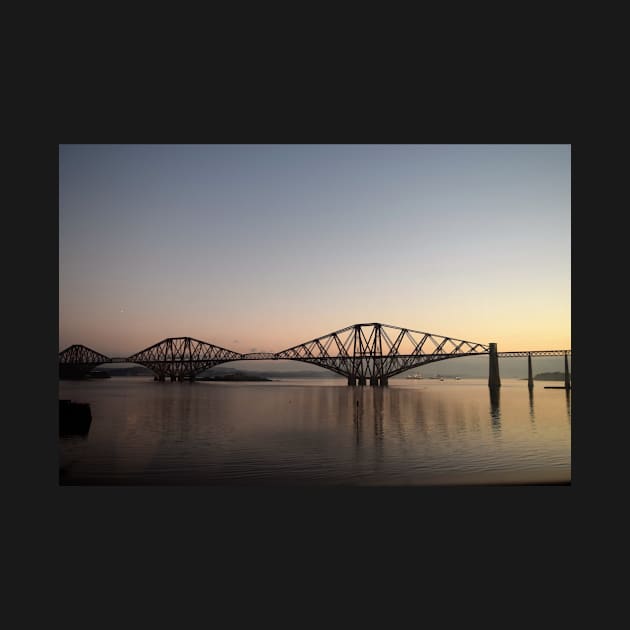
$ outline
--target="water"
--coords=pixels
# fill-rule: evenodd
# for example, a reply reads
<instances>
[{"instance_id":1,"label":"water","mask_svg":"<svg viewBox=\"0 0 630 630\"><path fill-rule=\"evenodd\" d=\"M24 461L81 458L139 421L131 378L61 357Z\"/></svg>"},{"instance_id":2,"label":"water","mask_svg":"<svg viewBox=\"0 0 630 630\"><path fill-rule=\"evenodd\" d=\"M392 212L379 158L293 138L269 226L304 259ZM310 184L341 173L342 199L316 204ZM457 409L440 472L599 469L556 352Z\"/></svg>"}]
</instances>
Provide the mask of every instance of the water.
<instances>
[{"instance_id":1,"label":"water","mask_svg":"<svg viewBox=\"0 0 630 630\"><path fill-rule=\"evenodd\" d=\"M417 485L569 482L571 477L571 394L563 390L545 390L543 385L562 385L555 382L537 382L531 396L526 381L504 378L498 397L491 397L486 379L436 380L391 379L389 387L348 387L343 379L289 379L270 382L232 383L211 382L183 383L158 383L146 377L123 377L93 381L60 381L58 397L91 404L92 422L87 437L60 438L60 484L155 485Z\"/></svg>"}]
</instances>

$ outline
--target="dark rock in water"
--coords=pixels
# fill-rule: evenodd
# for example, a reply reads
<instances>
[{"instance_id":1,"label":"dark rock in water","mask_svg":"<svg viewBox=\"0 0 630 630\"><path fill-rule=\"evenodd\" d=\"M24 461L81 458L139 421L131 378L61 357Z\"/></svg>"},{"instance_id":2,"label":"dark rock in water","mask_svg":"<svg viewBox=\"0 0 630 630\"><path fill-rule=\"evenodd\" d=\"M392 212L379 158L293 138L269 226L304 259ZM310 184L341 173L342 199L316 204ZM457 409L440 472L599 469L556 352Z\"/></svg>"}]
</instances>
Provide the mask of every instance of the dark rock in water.
<instances>
[{"instance_id":1,"label":"dark rock in water","mask_svg":"<svg viewBox=\"0 0 630 630\"><path fill-rule=\"evenodd\" d=\"M76 403L69 400L59 400L59 428L60 436L73 435L87 435L91 424L91 412L89 403Z\"/></svg>"}]
</instances>

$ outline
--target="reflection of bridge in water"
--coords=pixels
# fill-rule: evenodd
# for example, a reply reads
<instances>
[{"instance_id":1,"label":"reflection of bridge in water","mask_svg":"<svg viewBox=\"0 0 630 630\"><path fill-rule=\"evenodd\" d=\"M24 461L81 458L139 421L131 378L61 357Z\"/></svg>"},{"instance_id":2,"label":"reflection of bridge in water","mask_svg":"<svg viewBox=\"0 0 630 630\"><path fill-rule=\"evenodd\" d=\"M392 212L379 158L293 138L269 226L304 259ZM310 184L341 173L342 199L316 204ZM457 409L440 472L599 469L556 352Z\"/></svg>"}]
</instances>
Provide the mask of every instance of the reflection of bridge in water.
<instances>
[{"instance_id":1,"label":"reflection of bridge in water","mask_svg":"<svg viewBox=\"0 0 630 630\"><path fill-rule=\"evenodd\" d=\"M217 365L233 361L252 360L294 360L322 367L347 378L348 385L387 386L389 378L410 369L443 360L472 356L489 355L489 387L500 387L499 357L528 357L529 385L533 387L531 360L532 356L565 356L565 387L570 388L568 360L571 350L559 350L498 352L496 343L482 344L379 323L353 325L276 353L264 352L243 354L189 337L167 338L128 357L108 357L82 345L72 345L59 353L59 378L80 378L99 365L110 363L135 363L153 370L158 381L194 381L196 375Z\"/></svg>"}]
</instances>

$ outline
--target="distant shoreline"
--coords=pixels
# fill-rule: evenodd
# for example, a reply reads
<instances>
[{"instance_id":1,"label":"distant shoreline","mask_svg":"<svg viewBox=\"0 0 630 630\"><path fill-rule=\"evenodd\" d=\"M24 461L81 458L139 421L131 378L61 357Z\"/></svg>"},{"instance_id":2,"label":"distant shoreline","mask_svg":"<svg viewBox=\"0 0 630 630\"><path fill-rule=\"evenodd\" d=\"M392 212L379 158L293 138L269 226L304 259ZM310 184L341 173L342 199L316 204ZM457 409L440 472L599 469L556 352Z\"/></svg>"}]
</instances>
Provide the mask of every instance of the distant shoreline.
<instances>
[{"instance_id":1,"label":"distant shoreline","mask_svg":"<svg viewBox=\"0 0 630 630\"><path fill-rule=\"evenodd\" d=\"M195 381L222 381L226 380L275 381L288 379L325 380L346 380L343 376L333 373L328 374L298 373L294 374L283 372L273 373L269 372L264 374L258 373L243 373L243 378L237 379L230 374L219 374L211 376L196 377ZM427 376L420 378L410 378L402 373L391 377L390 381L419 381L423 382L445 380L443 381L468 380L480 380L487 379L487 374L473 375L461 375L457 377L453 375ZM152 371L129 373L123 369L120 374L117 370L112 370L103 375L96 376L92 374L82 378L62 378L63 381L82 380L97 380L111 378L152 378L156 376ZM557 381L564 382L564 373L558 373L553 376L534 375L533 380L546 381ZM528 377L516 376L502 376L502 379L509 380L527 381Z\"/></svg>"},{"instance_id":2,"label":"distant shoreline","mask_svg":"<svg viewBox=\"0 0 630 630\"><path fill-rule=\"evenodd\" d=\"M235 382L260 382L258 381L270 382L273 380L265 377L257 376L253 376L238 374L232 374L230 375L220 375L212 377L206 377L196 378L195 381L206 382L220 381Z\"/></svg>"},{"instance_id":3,"label":"distant shoreline","mask_svg":"<svg viewBox=\"0 0 630 630\"><path fill-rule=\"evenodd\" d=\"M544 373L540 373L534 376L533 375L533 380L550 381L565 381L565 376L564 372L546 372ZM519 380L528 380L528 378L522 378Z\"/></svg>"}]
</instances>

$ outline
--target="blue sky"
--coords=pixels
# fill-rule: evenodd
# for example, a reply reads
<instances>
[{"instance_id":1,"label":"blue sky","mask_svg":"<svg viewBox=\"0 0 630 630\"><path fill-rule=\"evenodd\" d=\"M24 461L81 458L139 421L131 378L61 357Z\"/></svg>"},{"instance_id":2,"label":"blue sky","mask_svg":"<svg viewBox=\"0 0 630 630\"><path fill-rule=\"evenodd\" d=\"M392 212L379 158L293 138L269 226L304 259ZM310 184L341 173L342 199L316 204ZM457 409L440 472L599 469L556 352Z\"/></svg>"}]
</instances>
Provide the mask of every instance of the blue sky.
<instances>
[{"instance_id":1,"label":"blue sky","mask_svg":"<svg viewBox=\"0 0 630 630\"><path fill-rule=\"evenodd\" d=\"M59 181L60 349L79 342L106 354L129 354L169 336L191 336L243 352L258 350L277 351L354 323L375 321L480 342L497 341L500 350L570 348L570 145L61 145Z\"/></svg>"}]
</instances>

